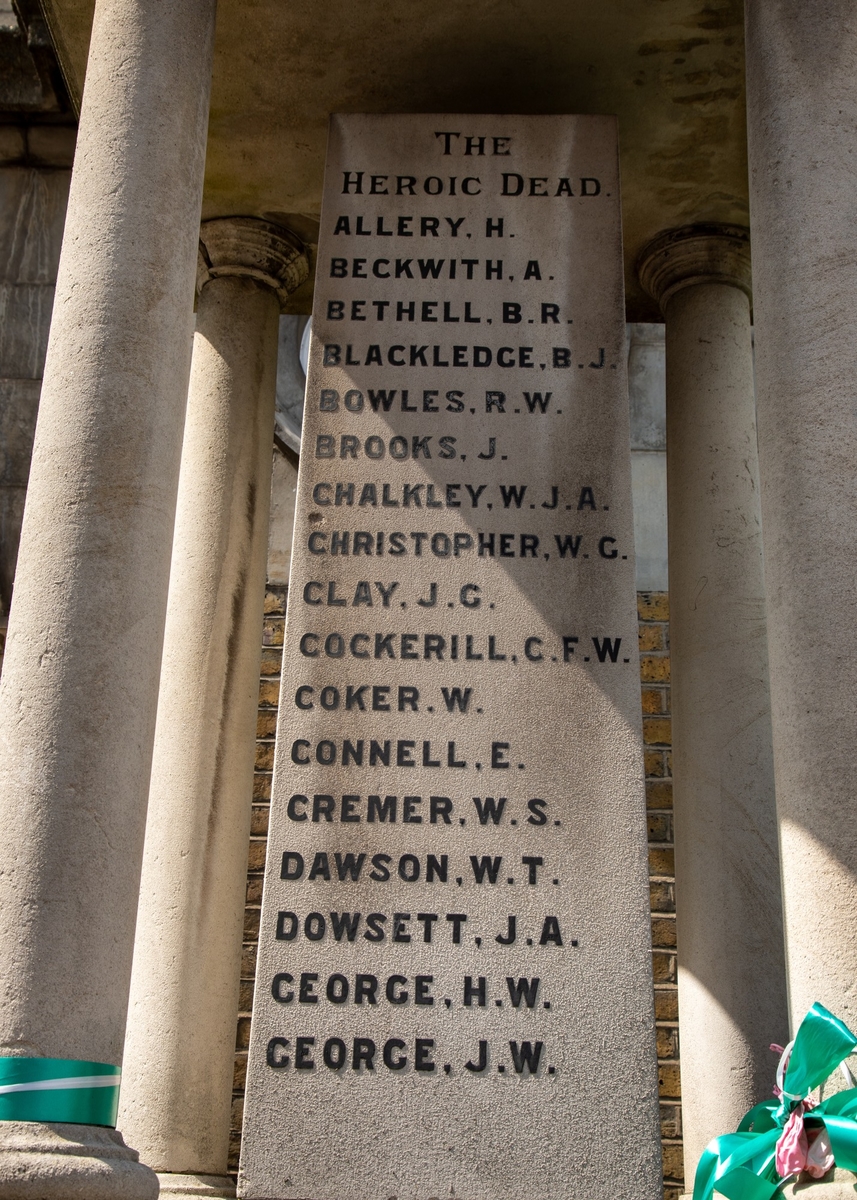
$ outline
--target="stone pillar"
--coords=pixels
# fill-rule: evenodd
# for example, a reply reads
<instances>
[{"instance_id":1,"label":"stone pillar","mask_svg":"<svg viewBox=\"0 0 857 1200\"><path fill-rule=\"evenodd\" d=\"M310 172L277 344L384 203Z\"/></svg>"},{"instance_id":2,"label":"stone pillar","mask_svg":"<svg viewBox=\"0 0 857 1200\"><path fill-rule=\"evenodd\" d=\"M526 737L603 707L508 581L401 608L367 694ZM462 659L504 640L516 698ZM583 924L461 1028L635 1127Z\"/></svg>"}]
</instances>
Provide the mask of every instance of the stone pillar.
<instances>
[{"instance_id":1,"label":"stone pillar","mask_svg":"<svg viewBox=\"0 0 857 1200\"><path fill-rule=\"evenodd\" d=\"M240 218L205 222L202 228L200 293L183 452L125 1057L120 1123L145 1161L160 1172L161 1193L235 1195L226 1173L252 793L270 501L280 300L307 278L308 266L301 244L285 230L260 220Z\"/></svg>"},{"instance_id":2,"label":"stone pillar","mask_svg":"<svg viewBox=\"0 0 857 1200\"><path fill-rule=\"evenodd\" d=\"M667 454L677 919L683 1132L688 1191L702 1150L714 1136L734 1130L747 1109L770 1094L776 1062L768 1044L786 1039L787 1016L773 772L750 314L750 256L747 230L714 226L677 230L661 236L646 249L639 265L641 282L661 306L666 323Z\"/></svg>"},{"instance_id":3,"label":"stone pillar","mask_svg":"<svg viewBox=\"0 0 857 1200\"><path fill-rule=\"evenodd\" d=\"M857 15L848 0L824 0L811 6L796 0L749 0L747 7L747 90L756 331L756 369L774 742L791 1020L795 1030L813 1001L819 1001L857 1030L857 939L854 935L857 858L854 716L857 705L857 359L857 224L854 217L854 130L857 125Z\"/></svg>"},{"instance_id":4,"label":"stone pillar","mask_svg":"<svg viewBox=\"0 0 857 1200\"><path fill-rule=\"evenodd\" d=\"M178 0L157 6L138 0L97 0L78 140L21 540L0 697L0 1066L5 1078L97 1074L121 1063L138 894L191 341L193 292L205 154L215 0ZM7 1200L19 1197L148 1200L157 1194L157 1180L112 1128L40 1117L36 1120L0 1119L0 1194ZM104 1095L79 1085L74 1091L4 1092L2 1116L26 1110L52 1113Z\"/></svg>"}]
</instances>

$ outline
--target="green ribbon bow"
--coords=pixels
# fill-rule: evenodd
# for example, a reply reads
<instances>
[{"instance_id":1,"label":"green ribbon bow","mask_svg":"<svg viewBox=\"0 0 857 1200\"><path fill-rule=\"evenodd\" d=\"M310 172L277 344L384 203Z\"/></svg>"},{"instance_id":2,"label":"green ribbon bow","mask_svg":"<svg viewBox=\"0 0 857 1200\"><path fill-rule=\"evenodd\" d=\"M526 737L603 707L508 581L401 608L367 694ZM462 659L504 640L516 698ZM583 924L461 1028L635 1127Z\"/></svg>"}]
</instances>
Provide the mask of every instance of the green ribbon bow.
<instances>
[{"instance_id":1,"label":"green ribbon bow","mask_svg":"<svg viewBox=\"0 0 857 1200\"><path fill-rule=\"evenodd\" d=\"M815 1002L802 1022L795 1038L783 1084L783 1099L766 1101L755 1106L744 1116L736 1132L715 1138L707 1147L700 1160L694 1181L693 1200L710 1200L715 1191L731 1200L771 1200L783 1181L775 1166L776 1146L791 1113L811 1091L825 1081L857 1047L857 1037L822 1005ZM807 1122L824 1122L834 1159L838 1167L857 1172L857 1086L830 1096L807 1114Z\"/></svg>"},{"instance_id":2,"label":"green ribbon bow","mask_svg":"<svg viewBox=\"0 0 857 1200\"><path fill-rule=\"evenodd\" d=\"M61 1059L14 1057L0 1057L0 1120L84 1124L115 1127L117 1116L121 1070L117 1066L95 1062Z\"/></svg>"}]
</instances>

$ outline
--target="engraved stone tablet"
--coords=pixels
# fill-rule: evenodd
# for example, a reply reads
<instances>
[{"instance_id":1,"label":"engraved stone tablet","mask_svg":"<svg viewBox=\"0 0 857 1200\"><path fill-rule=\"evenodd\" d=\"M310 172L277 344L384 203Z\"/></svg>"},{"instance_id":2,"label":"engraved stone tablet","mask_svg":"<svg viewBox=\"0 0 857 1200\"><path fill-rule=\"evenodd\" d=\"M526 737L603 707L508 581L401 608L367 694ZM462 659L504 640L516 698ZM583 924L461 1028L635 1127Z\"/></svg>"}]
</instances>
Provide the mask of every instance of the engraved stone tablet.
<instances>
[{"instance_id":1,"label":"engraved stone tablet","mask_svg":"<svg viewBox=\"0 0 857 1200\"><path fill-rule=\"evenodd\" d=\"M245 1197L305 1200L499 1200L647 1200L661 1195L635 601L616 123L609 117L355 116L333 118L325 183L248 1082L240 1190Z\"/></svg>"}]
</instances>

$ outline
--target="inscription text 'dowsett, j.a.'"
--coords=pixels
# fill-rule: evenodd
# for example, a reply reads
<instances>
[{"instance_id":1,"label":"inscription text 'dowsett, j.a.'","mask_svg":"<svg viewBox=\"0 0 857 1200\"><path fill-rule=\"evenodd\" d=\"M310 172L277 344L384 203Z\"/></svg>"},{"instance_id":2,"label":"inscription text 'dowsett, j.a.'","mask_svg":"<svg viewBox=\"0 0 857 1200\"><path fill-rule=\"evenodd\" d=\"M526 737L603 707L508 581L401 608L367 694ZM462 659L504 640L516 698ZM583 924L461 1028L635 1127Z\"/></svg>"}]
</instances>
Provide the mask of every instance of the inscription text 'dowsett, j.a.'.
<instances>
[{"instance_id":1,"label":"inscription text 'dowsett, j.a.'","mask_svg":"<svg viewBox=\"0 0 857 1200\"><path fill-rule=\"evenodd\" d=\"M239 1187L245 1197L324 1200L461 1197L471 1200L649 1200L660 1192L633 556L617 141L612 117L440 116L333 117L326 169Z\"/></svg>"}]
</instances>

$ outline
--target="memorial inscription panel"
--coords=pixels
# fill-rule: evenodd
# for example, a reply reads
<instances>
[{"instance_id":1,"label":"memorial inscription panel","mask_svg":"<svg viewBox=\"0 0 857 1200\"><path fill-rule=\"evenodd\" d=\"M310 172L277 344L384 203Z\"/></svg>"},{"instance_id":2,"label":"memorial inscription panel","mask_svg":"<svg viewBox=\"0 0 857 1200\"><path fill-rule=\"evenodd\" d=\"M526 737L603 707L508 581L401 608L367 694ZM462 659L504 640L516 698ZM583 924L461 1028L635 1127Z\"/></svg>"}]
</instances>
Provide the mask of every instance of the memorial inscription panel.
<instances>
[{"instance_id":1,"label":"memorial inscription panel","mask_svg":"<svg viewBox=\"0 0 857 1200\"><path fill-rule=\"evenodd\" d=\"M333 117L326 170L239 1184L242 1196L304 1200L429 1200L433 1197L645 1200L660 1195L658 1130L633 553L616 122L609 117L357 116Z\"/></svg>"}]
</instances>

